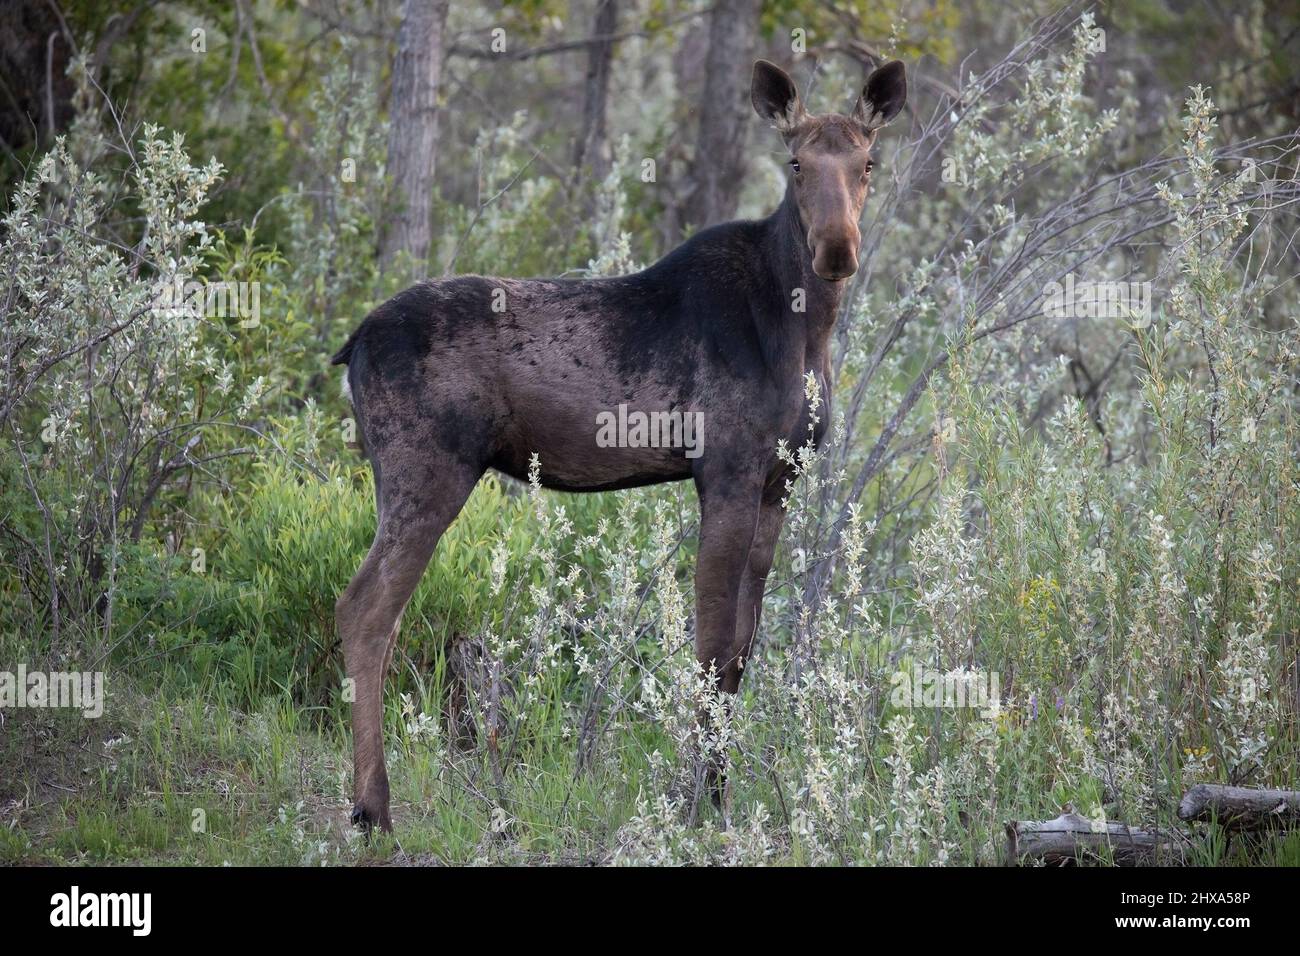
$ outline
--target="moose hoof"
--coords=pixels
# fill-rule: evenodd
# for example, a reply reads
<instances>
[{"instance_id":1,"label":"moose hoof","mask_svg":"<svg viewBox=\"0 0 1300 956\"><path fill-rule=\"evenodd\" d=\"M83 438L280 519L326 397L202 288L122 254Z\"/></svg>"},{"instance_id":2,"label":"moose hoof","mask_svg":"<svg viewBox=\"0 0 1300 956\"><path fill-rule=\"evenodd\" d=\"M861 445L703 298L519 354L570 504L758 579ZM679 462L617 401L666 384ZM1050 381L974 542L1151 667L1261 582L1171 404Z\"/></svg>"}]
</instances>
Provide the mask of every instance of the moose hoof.
<instances>
[{"instance_id":1,"label":"moose hoof","mask_svg":"<svg viewBox=\"0 0 1300 956\"><path fill-rule=\"evenodd\" d=\"M362 832L368 841L372 831L376 828L383 832L392 832L391 820L387 811L373 811L359 803L354 806L351 815L351 824Z\"/></svg>"}]
</instances>

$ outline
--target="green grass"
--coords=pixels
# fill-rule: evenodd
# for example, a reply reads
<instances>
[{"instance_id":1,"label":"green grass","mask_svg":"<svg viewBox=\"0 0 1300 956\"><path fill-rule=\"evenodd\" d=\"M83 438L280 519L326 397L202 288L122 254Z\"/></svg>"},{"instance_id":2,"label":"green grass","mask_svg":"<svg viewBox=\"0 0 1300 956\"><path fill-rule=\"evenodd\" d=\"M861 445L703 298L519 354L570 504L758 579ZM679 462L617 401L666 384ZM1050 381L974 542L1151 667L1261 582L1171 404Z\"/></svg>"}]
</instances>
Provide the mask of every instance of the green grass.
<instances>
[{"instance_id":1,"label":"green grass","mask_svg":"<svg viewBox=\"0 0 1300 956\"><path fill-rule=\"evenodd\" d=\"M901 598L889 588L871 596L887 623L824 623L817 660L798 682L791 679L796 588L779 588L766 601L764 654L742 683L725 810L691 800L694 757L671 710L648 705L647 674L669 687L675 668L690 662L689 633L667 646L671 582L689 619L691 554L687 543L658 571L653 554L665 530L693 540L689 503L677 487L598 496L545 496L547 518L495 481L482 482L436 556L409 608L385 702L385 732L396 833L366 843L351 827L350 710L339 694L342 664L333 632L332 603L363 556L374 521L368 477L341 465L329 481L304 481L285 469L263 467L253 488L210 525L204 572L140 548L125 555L117 641L104 669L108 701L99 720L68 711L23 709L7 713L0 741L0 863L250 865L617 863L995 863L1007 821L1055 818L1066 806L1141 825L1175 828L1184 756L1140 721L1119 745L1155 802L1140 818L1103 784L1102 705L1062 648L1069 633L1055 585L1071 566L1044 532L1031 566L990 561L988 598L977 606L984 649L1002 670L1009 708L992 722L962 712L904 711L889 702L889 672L910 665L891 616ZM506 685L496 735L486 731L491 706L482 683L465 691L478 730L462 742L442 718L451 678L447 640L487 633L514 640L500 653ZM1228 835L1215 826L1196 827L1189 862L1198 865L1300 865L1298 834ZM77 669L76 659L54 658L47 637L0 633L0 661L27 661L29 669ZM550 612L534 645L526 636L535 585L581 619L575 628ZM1213 726L1200 708L1190 713L1177 747L1215 742ZM492 588L492 551L505 547L511 575L503 588ZM1271 729L1277 754L1290 753L1294 729L1280 718ZM538 530L562 508L573 528L561 535ZM1265 785L1294 786L1286 760ZM897 739L890 722L901 715L917 725ZM559 581L571 567L587 598ZM579 746L588 714L597 716L596 730ZM549 658L533 667L527 655L547 646ZM1176 681L1202 680L1173 664ZM694 703L681 696L677 712L693 713ZM773 579L791 580L784 564Z\"/></svg>"},{"instance_id":2,"label":"green grass","mask_svg":"<svg viewBox=\"0 0 1300 956\"><path fill-rule=\"evenodd\" d=\"M397 695L388 699L387 724L395 835L377 837L368 845L348 826L350 757L345 726L332 717L316 725L286 697L268 699L254 714L235 711L218 694L121 698L113 697L112 720L86 721L60 712L26 711L12 721L0 762L22 768L26 785L22 797L9 787L0 824L0 864L297 865L608 863L616 857L621 829L638 814L638 798L659 785L647 754L670 745L650 722L628 722L610 734L593 763L579 770L576 743L563 727L564 701L552 700L554 715L530 726L531 738L496 777L486 747L440 747L404 733ZM682 826L700 853L722 855L735 834L748 828L757 802L775 813L783 801L798 802L795 792L778 793L769 774L742 752L733 759L729 820L705 801L693 826ZM1003 772L993 783L1007 817L1051 817L1064 802L1086 807L1096 792L1061 789L1042 794L1037 789L1050 774L1042 746L1026 746L1026 762ZM1200 827L1189 863L1220 866L1300 864L1300 833L1228 837L1215 826ZM778 838L767 862L797 864L810 861L799 840ZM760 734L746 742L780 763L780 741ZM979 861L973 841L951 863ZM945 811L954 817L970 808L953 799ZM879 774L881 750L871 770Z\"/></svg>"},{"instance_id":3,"label":"green grass","mask_svg":"<svg viewBox=\"0 0 1300 956\"><path fill-rule=\"evenodd\" d=\"M70 863L232 864L279 865L391 861L402 856L446 863L468 863L482 860L575 862L602 861L613 835L634 811L640 741L626 740L625 781L604 770L577 773L574 749L556 745L561 734L529 748L505 771L504 788L496 784L484 753L453 750L440 755L425 741L411 740L401 731L400 702L390 694L388 720L393 807L397 828L395 839L378 838L368 848L348 826L351 757L344 725L332 720L314 728L287 698L271 699L254 715L235 712L218 695L112 701L117 726L50 712L26 711L12 722L0 763L20 767L30 786L24 796L11 794L0 829L0 862L9 864ZM506 807L510 822L493 830L493 810Z\"/></svg>"}]
</instances>

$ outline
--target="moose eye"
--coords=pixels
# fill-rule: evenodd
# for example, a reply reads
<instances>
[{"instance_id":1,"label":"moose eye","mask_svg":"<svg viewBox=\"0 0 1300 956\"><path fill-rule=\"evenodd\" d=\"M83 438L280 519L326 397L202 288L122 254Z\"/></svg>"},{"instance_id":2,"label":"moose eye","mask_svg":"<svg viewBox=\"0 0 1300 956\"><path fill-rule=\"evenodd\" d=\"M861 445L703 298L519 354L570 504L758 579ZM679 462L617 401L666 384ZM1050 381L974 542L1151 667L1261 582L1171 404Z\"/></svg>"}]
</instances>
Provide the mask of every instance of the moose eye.
<instances>
[{"instance_id":1,"label":"moose eye","mask_svg":"<svg viewBox=\"0 0 1300 956\"><path fill-rule=\"evenodd\" d=\"M789 160L789 165L793 171L793 172L798 173L800 170L800 165L797 159L793 158Z\"/></svg>"},{"instance_id":2,"label":"moose eye","mask_svg":"<svg viewBox=\"0 0 1300 956\"><path fill-rule=\"evenodd\" d=\"M874 168L875 164L873 163L875 162L868 160L865 165L865 173L870 174Z\"/></svg>"}]
</instances>

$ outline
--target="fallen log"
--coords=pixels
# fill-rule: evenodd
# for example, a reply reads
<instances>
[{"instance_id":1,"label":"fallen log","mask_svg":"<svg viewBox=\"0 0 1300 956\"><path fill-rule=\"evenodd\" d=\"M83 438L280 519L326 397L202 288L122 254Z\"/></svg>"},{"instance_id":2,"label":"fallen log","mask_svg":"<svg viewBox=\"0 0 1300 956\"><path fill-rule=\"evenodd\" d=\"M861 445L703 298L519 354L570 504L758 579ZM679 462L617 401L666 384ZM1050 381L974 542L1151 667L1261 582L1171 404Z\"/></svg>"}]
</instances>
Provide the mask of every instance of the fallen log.
<instances>
[{"instance_id":1,"label":"fallen log","mask_svg":"<svg viewBox=\"0 0 1300 956\"><path fill-rule=\"evenodd\" d=\"M1031 860L1058 866L1082 863L1110 861L1121 866L1155 865L1181 865L1185 859L1185 840L1177 833L1134 829L1121 823L1093 821L1068 810L1056 819L1048 821L1014 821L1007 824L1007 862L1014 865Z\"/></svg>"},{"instance_id":2,"label":"fallen log","mask_svg":"<svg viewBox=\"0 0 1300 956\"><path fill-rule=\"evenodd\" d=\"M1216 822L1231 829L1248 829L1272 826L1285 826L1300 823L1300 791L1250 788L1211 784L1197 784L1187 791L1180 804L1178 812L1180 819L1190 822Z\"/></svg>"}]
</instances>

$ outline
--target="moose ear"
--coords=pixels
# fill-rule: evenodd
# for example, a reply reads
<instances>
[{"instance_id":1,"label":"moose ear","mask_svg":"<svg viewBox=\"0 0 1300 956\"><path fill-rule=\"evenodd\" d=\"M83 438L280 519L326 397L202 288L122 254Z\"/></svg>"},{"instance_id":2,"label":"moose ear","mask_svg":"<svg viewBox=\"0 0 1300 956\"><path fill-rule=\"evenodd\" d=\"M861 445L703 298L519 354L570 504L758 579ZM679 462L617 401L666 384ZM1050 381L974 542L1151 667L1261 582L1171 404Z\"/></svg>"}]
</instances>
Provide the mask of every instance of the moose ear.
<instances>
[{"instance_id":1,"label":"moose ear","mask_svg":"<svg viewBox=\"0 0 1300 956\"><path fill-rule=\"evenodd\" d=\"M761 117L772 120L776 129L784 134L790 131L801 122L805 115L804 108L794 83L786 72L771 62L760 59L754 63L751 84L751 100L755 110Z\"/></svg>"},{"instance_id":2,"label":"moose ear","mask_svg":"<svg viewBox=\"0 0 1300 956\"><path fill-rule=\"evenodd\" d=\"M872 71L854 108L853 115L870 133L892 121L902 109L906 101L907 91L905 68L902 61L894 60Z\"/></svg>"}]
</instances>

